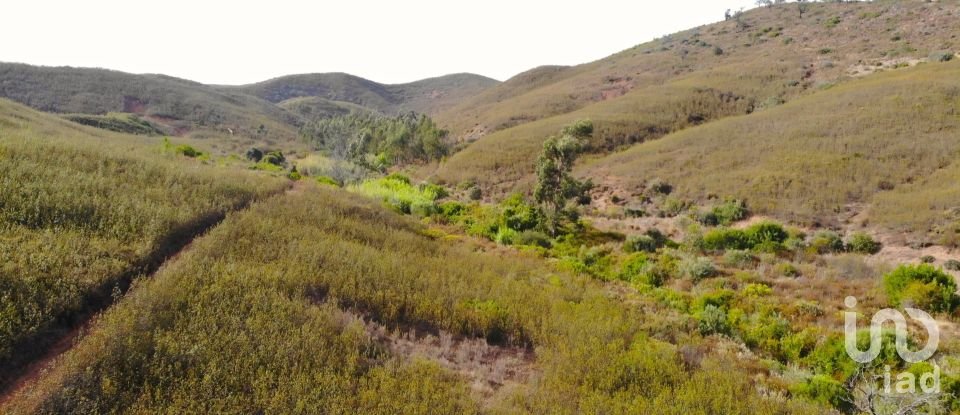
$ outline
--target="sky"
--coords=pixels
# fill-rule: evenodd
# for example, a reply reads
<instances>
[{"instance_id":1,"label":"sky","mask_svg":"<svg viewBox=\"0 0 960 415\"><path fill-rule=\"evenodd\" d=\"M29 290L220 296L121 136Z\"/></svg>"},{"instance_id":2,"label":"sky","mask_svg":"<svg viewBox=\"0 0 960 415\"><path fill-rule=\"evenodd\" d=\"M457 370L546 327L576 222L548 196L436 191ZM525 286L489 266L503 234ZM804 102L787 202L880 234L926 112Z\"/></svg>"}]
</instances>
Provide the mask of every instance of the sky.
<instances>
[{"instance_id":1,"label":"sky","mask_svg":"<svg viewBox=\"0 0 960 415\"><path fill-rule=\"evenodd\" d=\"M346 72L384 83L400 83L452 73L471 72L502 80L540 65L573 65L592 61L667 34L721 20L726 9L750 8L754 1L734 0L595 0L574 2L562 0L490 0L466 2L455 0L285 0L251 1L168 0L160 1L124 0L11 0L2 6L3 22L0 26L0 61L52 66L97 67L136 73L160 73L210 84L246 84L294 73Z\"/></svg>"}]
</instances>

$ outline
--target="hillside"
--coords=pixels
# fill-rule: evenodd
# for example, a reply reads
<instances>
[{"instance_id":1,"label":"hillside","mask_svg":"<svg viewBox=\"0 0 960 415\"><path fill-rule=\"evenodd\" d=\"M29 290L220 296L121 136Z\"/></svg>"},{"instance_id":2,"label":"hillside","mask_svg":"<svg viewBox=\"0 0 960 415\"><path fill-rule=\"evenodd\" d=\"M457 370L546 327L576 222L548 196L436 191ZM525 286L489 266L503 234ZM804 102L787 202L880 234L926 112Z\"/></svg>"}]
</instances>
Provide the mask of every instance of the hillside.
<instances>
[{"instance_id":1,"label":"hillside","mask_svg":"<svg viewBox=\"0 0 960 415\"><path fill-rule=\"evenodd\" d=\"M613 188L624 197L640 194L654 178L674 185L675 195L705 202L710 196L734 196L747 201L753 211L808 225L838 226L840 216L863 213L862 221L887 230L912 234L916 240L956 245L957 218L955 208L960 202L955 184L960 176L960 166L954 158L960 151L956 138L960 128L960 62L929 63L850 81L836 87L748 116L732 117L669 135L657 141L640 144L620 153L590 161L581 167L581 173ZM853 205L859 212L848 212Z\"/></svg>"},{"instance_id":2,"label":"hillside","mask_svg":"<svg viewBox=\"0 0 960 415\"><path fill-rule=\"evenodd\" d=\"M348 102L372 109L390 115L400 112L413 111L432 115L441 110L452 106L488 88L498 84L495 80L477 75L469 74L455 74L422 80L406 84L386 85L348 74L336 73L308 74L286 76L250 85L235 87L220 87L227 91L240 91L276 103L303 97L316 97L334 101Z\"/></svg>"},{"instance_id":3,"label":"hillside","mask_svg":"<svg viewBox=\"0 0 960 415\"><path fill-rule=\"evenodd\" d=\"M952 51L960 47L955 40L959 30L953 22L960 9L956 3L882 2L862 3L811 3L801 19L795 3L753 9L736 18L671 35L621 52L599 61L570 68L550 68L516 77L434 117L461 137L479 140L451 158L435 173L439 180L454 183L472 179L494 190L507 191L526 188L540 142L574 119L592 118L599 129L598 141L620 147L657 138L674 131L727 116L761 111L879 71L915 64L940 51ZM702 105L704 90L725 97L723 105Z\"/></svg>"},{"instance_id":4,"label":"hillside","mask_svg":"<svg viewBox=\"0 0 960 415\"><path fill-rule=\"evenodd\" d=\"M247 144L270 142L293 142L296 138L299 118L266 101L243 94L227 92L197 83L161 75L136 75L110 70L61 67L42 67L19 64L0 63L0 97L7 98L39 110L50 112L100 115L115 112L136 114L176 135L202 139L215 137L220 145L241 148Z\"/></svg>"}]
</instances>

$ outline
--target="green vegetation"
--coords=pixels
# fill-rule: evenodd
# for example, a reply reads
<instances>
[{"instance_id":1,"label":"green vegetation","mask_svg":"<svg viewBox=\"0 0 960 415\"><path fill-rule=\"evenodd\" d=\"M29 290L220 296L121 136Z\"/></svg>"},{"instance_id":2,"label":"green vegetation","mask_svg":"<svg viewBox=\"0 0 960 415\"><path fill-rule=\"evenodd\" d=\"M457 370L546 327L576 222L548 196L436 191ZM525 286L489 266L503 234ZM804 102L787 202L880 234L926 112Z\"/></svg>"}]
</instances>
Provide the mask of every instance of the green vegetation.
<instances>
[{"instance_id":1,"label":"green vegetation","mask_svg":"<svg viewBox=\"0 0 960 415\"><path fill-rule=\"evenodd\" d=\"M0 250L4 259L0 272L0 298L0 368L18 364L15 360L29 358L36 350L27 344L43 345L43 338L64 329L73 316L110 299L111 292L128 284L130 279L148 270L174 251L182 239L209 226L229 211L281 188L281 183L236 170L205 167L189 161L163 158L151 145L130 142L132 137L103 132L99 134L51 116L45 116L6 101L0 101L0 237Z\"/></svg>"},{"instance_id":2,"label":"green vegetation","mask_svg":"<svg viewBox=\"0 0 960 415\"><path fill-rule=\"evenodd\" d=\"M376 170L381 170L396 164L438 160L447 154L445 139L447 132L438 128L428 116L411 113L390 117L364 113L320 119L310 123L301 128L301 134L315 149L327 151L334 158L351 160Z\"/></svg>"},{"instance_id":3,"label":"green vegetation","mask_svg":"<svg viewBox=\"0 0 960 415\"><path fill-rule=\"evenodd\" d=\"M596 284L550 270L536 259L475 253L468 244L441 242L422 234L421 227L337 190L313 189L255 205L250 211L233 216L197 244L194 252L142 285L101 319L94 331L27 395L8 410L13 413L114 412L302 412L471 413L479 410L458 379L431 362L404 359L387 351L354 319L343 316L347 308L388 327L432 327L467 336L481 336L494 344L534 345L539 380L512 391L496 402L498 411L529 413L578 413L586 404L598 412L630 407L642 413L702 409L720 413L750 413L777 410L783 413L817 413L817 409L796 401L759 397L746 377L722 355L707 357L695 368L686 369L675 346L646 336L640 322L659 324L608 298Z\"/></svg>"},{"instance_id":4,"label":"green vegetation","mask_svg":"<svg viewBox=\"0 0 960 415\"><path fill-rule=\"evenodd\" d=\"M575 179L570 175L574 163L581 149L581 140L589 138L593 133L593 124L588 120L582 120L564 128L559 137L552 137L544 142L542 150L536 164L537 182L534 192L534 198L541 206L548 220L548 229L552 234L556 234L563 221L576 221L576 209L570 205L572 201L578 204L586 204L587 193L593 185L588 181L582 182Z\"/></svg>"},{"instance_id":5,"label":"green vegetation","mask_svg":"<svg viewBox=\"0 0 960 415\"><path fill-rule=\"evenodd\" d=\"M883 276L883 286L892 305L897 306L904 306L909 305L921 309L945 312L952 312L960 302L960 297L956 295L957 287L953 277L929 264L915 265L903 265Z\"/></svg>"}]
</instances>

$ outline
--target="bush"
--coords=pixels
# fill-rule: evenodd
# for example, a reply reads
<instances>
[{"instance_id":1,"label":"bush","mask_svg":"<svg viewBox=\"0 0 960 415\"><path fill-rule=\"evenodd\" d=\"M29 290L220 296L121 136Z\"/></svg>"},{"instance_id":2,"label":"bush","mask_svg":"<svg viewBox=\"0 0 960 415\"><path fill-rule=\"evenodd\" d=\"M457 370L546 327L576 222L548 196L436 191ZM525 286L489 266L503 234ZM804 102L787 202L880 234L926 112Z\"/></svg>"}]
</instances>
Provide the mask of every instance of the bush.
<instances>
[{"instance_id":1,"label":"bush","mask_svg":"<svg viewBox=\"0 0 960 415\"><path fill-rule=\"evenodd\" d=\"M704 249L712 251L718 251L734 249L737 250L743 250L753 248L749 238L744 231L736 229L724 228L718 228L710 231L703 235L703 240L702 244Z\"/></svg>"},{"instance_id":2,"label":"bush","mask_svg":"<svg viewBox=\"0 0 960 415\"><path fill-rule=\"evenodd\" d=\"M744 295L751 297L760 297L767 296L773 293L772 288L764 284L752 283L747 285L744 289Z\"/></svg>"},{"instance_id":3,"label":"bush","mask_svg":"<svg viewBox=\"0 0 960 415\"><path fill-rule=\"evenodd\" d=\"M948 62L952 60L955 56L954 52L946 51L933 52L929 57L929 61L934 62Z\"/></svg>"},{"instance_id":4,"label":"bush","mask_svg":"<svg viewBox=\"0 0 960 415\"><path fill-rule=\"evenodd\" d=\"M655 252L659 247L656 240L647 235L630 236L624 243L623 248L624 252L630 253L641 252Z\"/></svg>"},{"instance_id":5,"label":"bush","mask_svg":"<svg viewBox=\"0 0 960 415\"><path fill-rule=\"evenodd\" d=\"M187 157L194 158L203 155L203 153L196 149L191 146L183 144L176 146L175 151L176 153Z\"/></svg>"},{"instance_id":6,"label":"bush","mask_svg":"<svg viewBox=\"0 0 960 415\"><path fill-rule=\"evenodd\" d=\"M930 255L925 255L920 258L921 263L927 264L931 264L935 262L936 262L936 258L934 256Z\"/></svg>"},{"instance_id":7,"label":"bush","mask_svg":"<svg viewBox=\"0 0 960 415\"><path fill-rule=\"evenodd\" d=\"M482 191L479 187L473 186L468 192L468 198L471 200L477 201L482 199Z\"/></svg>"},{"instance_id":8,"label":"bush","mask_svg":"<svg viewBox=\"0 0 960 415\"><path fill-rule=\"evenodd\" d=\"M814 375L811 379L801 384L795 386L791 391L795 395L807 397L814 401L840 409L846 407L849 399L848 392L842 383L826 375Z\"/></svg>"},{"instance_id":9,"label":"bush","mask_svg":"<svg viewBox=\"0 0 960 415\"><path fill-rule=\"evenodd\" d=\"M884 290L893 306L910 305L932 311L945 312L951 312L956 306L958 301L956 284L952 277L941 270L929 264L919 265L902 265L884 276L883 281Z\"/></svg>"},{"instance_id":10,"label":"bush","mask_svg":"<svg viewBox=\"0 0 960 415\"><path fill-rule=\"evenodd\" d=\"M652 179L648 185L648 189L657 194L668 195L673 192L673 186L666 182L659 179Z\"/></svg>"},{"instance_id":11,"label":"bush","mask_svg":"<svg viewBox=\"0 0 960 415\"><path fill-rule=\"evenodd\" d=\"M952 259L945 261L944 267L945 269L953 271L960 271L960 261Z\"/></svg>"},{"instance_id":12,"label":"bush","mask_svg":"<svg viewBox=\"0 0 960 415\"><path fill-rule=\"evenodd\" d=\"M579 139L588 138L592 136L594 130L594 126L591 120L577 120L576 122L563 128L560 134L569 135Z\"/></svg>"},{"instance_id":13,"label":"bush","mask_svg":"<svg viewBox=\"0 0 960 415\"><path fill-rule=\"evenodd\" d=\"M331 177L327 176L318 176L314 179L321 184L334 186L338 187L342 186L342 184L336 180Z\"/></svg>"},{"instance_id":14,"label":"bush","mask_svg":"<svg viewBox=\"0 0 960 415\"><path fill-rule=\"evenodd\" d=\"M703 257L696 258L686 258L682 260L679 265L679 271L682 276L690 278L696 282L711 277L716 276L718 272L715 266L709 258Z\"/></svg>"},{"instance_id":15,"label":"bush","mask_svg":"<svg viewBox=\"0 0 960 415\"><path fill-rule=\"evenodd\" d=\"M727 200L712 209L712 213L716 218L717 224L726 226L746 218L748 213L745 203L741 200Z\"/></svg>"},{"instance_id":16,"label":"bush","mask_svg":"<svg viewBox=\"0 0 960 415\"><path fill-rule=\"evenodd\" d=\"M707 305L699 315L698 328L701 334L705 335L716 334L728 334L730 331L730 325L728 319L727 313L722 309L717 306L710 304L712 305Z\"/></svg>"},{"instance_id":17,"label":"bush","mask_svg":"<svg viewBox=\"0 0 960 415\"><path fill-rule=\"evenodd\" d=\"M755 263L757 259L755 256L748 251L744 250L735 249L733 250L728 250L723 257L723 263L728 266L740 268L746 267Z\"/></svg>"},{"instance_id":18,"label":"bush","mask_svg":"<svg viewBox=\"0 0 960 415\"><path fill-rule=\"evenodd\" d=\"M261 162L264 163L279 166L283 165L286 161L285 157L281 151L271 151L262 156Z\"/></svg>"},{"instance_id":19,"label":"bush","mask_svg":"<svg viewBox=\"0 0 960 415\"><path fill-rule=\"evenodd\" d=\"M882 247L880 243L874 240L872 237L865 233L861 232L857 232L852 235L846 245L846 250L851 252L870 255L875 254L880 251Z\"/></svg>"},{"instance_id":20,"label":"bush","mask_svg":"<svg viewBox=\"0 0 960 415\"><path fill-rule=\"evenodd\" d=\"M551 239L545 233L532 230L526 230L518 233L513 243L517 245L536 246L544 248L551 248Z\"/></svg>"},{"instance_id":21,"label":"bush","mask_svg":"<svg viewBox=\"0 0 960 415\"><path fill-rule=\"evenodd\" d=\"M771 244L779 245L787 239L789 235L780 224L773 222L765 221L750 226L743 231L752 246L764 244Z\"/></svg>"},{"instance_id":22,"label":"bush","mask_svg":"<svg viewBox=\"0 0 960 415\"><path fill-rule=\"evenodd\" d=\"M651 272L654 266L645 253L637 253L628 257L621 266L618 279L638 284L642 284L657 287L661 286L665 280L662 273Z\"/></svg>"},{"instance_id":23,"label":"bush","mask_svg":"<svg viewBox=\"0 0 960 415\"><path fill-rule=\"evenodd\" d=\"M793 264L784 262L779 264L775 267L775 271L780 275L787 277L795 278L800 276L801 274L799 270Z\"/></svg>"},{"instance_id":24,"label":"bush","mask_svg":"<svg viewBox=\"0 0 960 415\"><path fill-rule=\"evenodd\" d=\"M245 152L245 158L254 162L260 162L264 155L262 151L256 148L251 148Z\"/></svg>"},{"instance_id":25,"label":"bush","mask_svg":"<svg viewBox=\"0 0 960 415\"><path fill-rule=\"evenodd\" d=\"M822 230L817 232L813 237L809 245L812 250L819 254L837 253L843 250L844 246L843 242L839 235L835 232L826 230Z\"/></svg>"}]
</instances>

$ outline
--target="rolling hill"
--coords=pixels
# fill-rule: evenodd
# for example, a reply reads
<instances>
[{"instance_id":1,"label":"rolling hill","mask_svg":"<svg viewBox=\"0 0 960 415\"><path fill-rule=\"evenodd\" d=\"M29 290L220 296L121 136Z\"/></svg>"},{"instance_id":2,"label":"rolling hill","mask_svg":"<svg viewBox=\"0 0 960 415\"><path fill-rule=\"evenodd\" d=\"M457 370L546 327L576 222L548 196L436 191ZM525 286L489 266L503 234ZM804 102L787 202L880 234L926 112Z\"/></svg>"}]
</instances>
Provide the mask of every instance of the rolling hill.
<instances>
[{"instance_id":1,"label":"rolling hill","mask_svg":"<svg viewBox=\"0 0 960 415\"><path fill-rule=\"evenodd\" d=\"M390 115L405 111L413 111L430 115L454 105L478 93L499 83L492 79L472 74L455 74L422 80L406 84L386 85L348 74L337 73L309 74L285 76L254 84L236 87L221 87L229 91L240 91L276 103L280 103L294 98L313 97L352 103Z\"/></svg>"},{"instance_id":2,"label":"rolling hill","mask_svg":"<svg viewBox=\"0 0 960 415\"><path fill-rule=\"evenodd\" d=\"M544 139L575 119L591 118L597 126L600 151L658 138L667 134L724 117L759 112L877 72L910 66L957 49L955 17L960 11L954 2L929 3L880 1L865 3L811 3L801 19L795 2L754 9L730 20L677 33L640 45L595 62L568 68L543 68L516 77L434 117L454 133L476 142L454 155L434 173L438 180L453 183L473 180L499 193L528 188L536 155ZM721 98L722 103L704 106L704 91Z\"/></svg>"}]
</instances>

